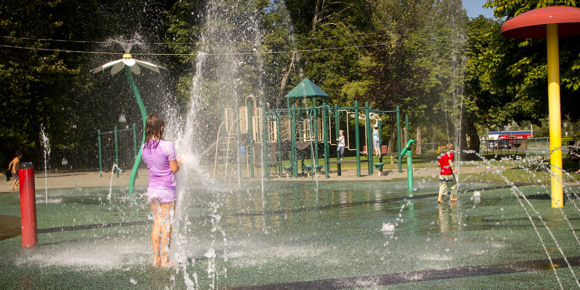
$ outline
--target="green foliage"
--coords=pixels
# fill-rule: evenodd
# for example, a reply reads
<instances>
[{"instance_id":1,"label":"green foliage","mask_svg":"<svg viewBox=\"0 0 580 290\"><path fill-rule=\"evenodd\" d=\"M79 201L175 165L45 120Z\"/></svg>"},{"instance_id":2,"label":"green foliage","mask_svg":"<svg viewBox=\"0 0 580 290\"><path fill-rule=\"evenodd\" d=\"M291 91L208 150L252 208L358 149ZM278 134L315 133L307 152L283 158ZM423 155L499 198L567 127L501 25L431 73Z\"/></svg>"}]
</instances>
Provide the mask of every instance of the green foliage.
<instances>
[{"instance_id":1,"label":"green foliage","mask_svg":"<svg viewBox=\"0 0 580 290\"><path fill-rule=\"evenodd\" d=\"M354 100L369 101L372 107L381 110L392 110L398 105L411 120L411 130L421 127L427 142L455 139L458 129L509 125L513 121L539 123L547 114L545 40L509 40L498 34L503 20L479 18L468 20L460 0L356 0L334 1L310 0L239 1L227 0L217 4L235 8L231 17L210 20L225 27L240 25L250 18L233 19L234 11L246 15L258 13L256 22L262 33L254 44L242 40L244 35L240 34L232 50L238 52L253 51L255 43L261 43L256 51L260 53L259 63L266 76L260 84L254 69L255 55L242 57L239 72L241 99L260 90L270 108L286 106L283 97L306 76L329 94L331 104L352 105ZM114 59L114 55L97 56L49 51L3 48L0 57L0 101L7 110L1 117L0 136L3 146L9 153L20 148L29 156L38 156L40 151L39 134L40 124L44 124L55 148L95 148L95 130L116 127L119 114L124 113L131 124L140 118L132 109L136 105L124 78L107 74L89 76L90 69ZM109 37L121 35L140 36L150 47L136 47L134 52L186 54L161 56L150 60L166 67L166 83L156 83L136 78L148 110L155 112L167 104L179 108L182 115L188 109L198 51L218 51L221 47L201 47L200 38L204 28L206 0L158 1L29 1L4 0L0 16L0 36L96 41L104 41ZM572 122L579 119L575 104L580 86L580 37L569 37L560 39L563 114ZM531 9L555 5L578 5L574 0L489 0L487 4L499 18L509 19ZM210 96L223 94L217 73L220 68L210 66L204 73L207 81L202 85L207 95L200 102L208 124L217 120L223 110L222 104ZM118 47L92 44L33 41L20 38L0 38L0 44L22 47L95 51L118 51ZM207 43L218 44L220 39L211 39ZM155 87L169 87L168 91L161 91ZM387 132L393 124L384 124Z\"/></svg>"},{"instance_id":2,"label":"green foliage","mask_svg":"<svg viewBox=\"0 0 580 290\"><path fill-rule=\"evenodd\" d=\"M10 48L4 48L0 56L0 101L5 109L0 117L0 137L3 141L3 147L10 152L14 152L18 149L22 150L29 158L37 155L39 145L39 133L41 123L48 124L51 119L62 122L62 116L53 112L63 100L63 96L52 92L51 88L62 85L68 76L78 73L78 68L68 65L59 52L48 52ZM48 47L50 43L44 42L32 42L20 37L35 38L48 38L53 35L60 35L68 28L58 16L59 1L50 2L34 1L3 1L0 17L0 36L10 36L1 40L3 45L16 46L25 46L40 49Z\"/></svg>"},{"instance_id":3,"label":"green foliage","mask_svg":"<svg viewBox=\"0 0 580 290\"><path fill-rule=\"evenodd\" d=\"M61 1L16 1L8 0L1 3L0 19L0 44L4 46L0 55L0 101L5 109L0 117L0 144L8 153L20 149L25 153L25 161L32 161L39 166L42 153L40 135L41 123L45 127L53 149L72 148L83 148L85 152L96 152L96 130L103 128L112 128L118 119L124 94L122 90L115 90L113 99L104 92L98 78L89 77L89 69L111 60L112 55L100 58L95 55L62 52L57 50L77 50L82 51L103 50L102 46L90 42L103 41L108 37L124 34L148 35L148 41L158 42L164 32L161 24L167 10L176 1L128 1L121 3L113 0L99 1L94 0L80 1L73 0ZM0 157L0 163L12 158L11 153ZM55 39L81 42L50 41L46 39Z\"/></svg>"},{"instance_id":4,"label":"green foliage","mask_svg":"<svg viewBox=\"0 0 580 290\"><path fill-rule=\"evenodd\" d=\"M197 47L196 43L199 42L201 17L200 11L204 6L204 1L192 0L186 1L177 1L169 10L165 21L166 33L166 38L163 40L168 44L168 48L172 53L179 54L189 54L189 56L173 56L168 58L166 62L170 75L169 79L177 80L173 88L176 93L177 102L183 113L188 106L191 91L192 81L192 76L194 72L194 66L196 59Z\"/></svg>"},{"instance_id":5,"label":"green foliage","mask_svg":"<svg viewBox=\"0 0 580 290\"><path fill-rule=\"evenodd\" d=\"M507 17L508 18L512 18L528 11L534 9L552 6L576 6L579 1L573 0L488 0L484 7L493 8L495 16L501 18Z\"/></svg>"},{"instance_id":6,"label":"green foliage","mask_svg":"<svg viewBox=\"0 0 580 290\"><path fill-rule=\"evenodd\" d=\"M470 48L468 52L470 56L470 63L468 67L468 87L471 95L475 98L482 124L488 127L494 125L502 126L514 120L518 122L529 120L539 125L541 119L547 116L547 70L546 43L544 39L511 39L500 36L500 29L503 21L478 18L473 20L471 24ZM562 114L568 116L573 120L577 120L579 115L575 107L580 81L578 76L580 49L580 38L576 37L560 38L560 62ZM530 10L543 7L561 5L577 6L576 1L537 0L533 1L521 1L489 0L486 6L494 9L495 16L511 18Z\"/></svg>"}]
</instances>

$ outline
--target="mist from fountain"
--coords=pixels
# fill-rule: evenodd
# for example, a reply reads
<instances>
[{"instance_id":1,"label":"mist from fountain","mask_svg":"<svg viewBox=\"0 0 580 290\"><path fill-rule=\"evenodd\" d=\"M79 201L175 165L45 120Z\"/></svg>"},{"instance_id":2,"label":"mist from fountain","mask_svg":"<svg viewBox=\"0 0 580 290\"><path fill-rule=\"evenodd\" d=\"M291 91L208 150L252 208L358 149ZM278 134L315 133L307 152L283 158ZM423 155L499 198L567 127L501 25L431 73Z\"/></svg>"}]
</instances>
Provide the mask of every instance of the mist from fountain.
<instances>
[{"instance_id":1,"label":"mist from fountain","mask_svg":"<svg viewBox=\"0 0 580 290\"><path fill-rule=\"evenodd\" d=\"M113 179L115 171L116 170L114 169L119 170L121 169L116 165L118 164L113 164L111 171L110 182L109 191L109 195L108 193L107 199L109 202L111 201L113 185Z\"/></svg>"},{"instance_id":2,"label":"mist from fountain","mask_svg":"<svg viewBox=\"0 0 580 290\"><path fill-rule=\"evenodd\" d=\"M205 21L199 40L189 106L185 120L173 122L180 125L175 136L176 151L183 160L182 169L177 174L179 187L177 191L176 211L172 236L171 259L174 263L182 265L188 288L197 285L197 272L189 274L186 271L190 260L193 265L196 261L187 257L191 240L188 235L189 217L184 213L184 209L192 206L195 201L191 191L186 191L184 185L200 182L202 186L211 190L216 183L202 167L200 158L215 144L209 144L208 139L202 136L215 137L222 120L214 116L222 116L225 108L233 108L236 115L246 96L252 95L259 102L263 102L263 79L264 75L263 62L260 51L262 46L262 33L260 29L258 12L253 6L253 2L209 1L206 8ZM208 275L212 280L212 289L220 275L227 273L227 268L221 268L215 261L216 255L227 261L227 244L226 233L219 225L221 217L218 210L221 205L221 191L215 191L213 201L208 204L212 223L210 247L205 256L212 261L208 266ZM234 158L237 173L235 179L239 189L242 181L240 161L240 136L239 127L234 119L236 143ZM213 247L219 239L225 250L218 255Z\"/></svg>"},{"instance_id":3,"label":"mist from fountain","mask_svg":"<svg viewBox=\"0 0 580 290\"><path fill-rule=\"evenodd\" d=\"M561 289L564 289L562 283L554 265L552 258L540 233L531 215L522 200L523 199L536 215L546 229L566 263L577 284L580 288L580 283L571 265L562 249L551 230L542 217L523 192L512 182L508 179L489 161L478 153L473 151L466 151L467 154L474 154L490 167L494 169L492 173L499 176L504 180L506 184L512 187L512 192L517 198L520 205L524 210L534 229L541 243L553 269ZM559 208L563 216L567 221L577 240L580 246L580 241L576 235L574 228L564 213L561 208Z\"/></svg>"},{"instance_id":4,"label":"mist from fountain","mask_svg":"<svg viewBox=\"0 0 580 290\"><path fill-rule=\"evenodd\" d=\"M129 54L131 51L133 47L138 46L141 48L146 48L146 44L144 43L143 38L139 33L135 33L130 39L127 39L126 36L122 36L115 38L110 38L105 41L108 45L120 45L123 49L124 53Z\"/></svg>"}]
</instances>

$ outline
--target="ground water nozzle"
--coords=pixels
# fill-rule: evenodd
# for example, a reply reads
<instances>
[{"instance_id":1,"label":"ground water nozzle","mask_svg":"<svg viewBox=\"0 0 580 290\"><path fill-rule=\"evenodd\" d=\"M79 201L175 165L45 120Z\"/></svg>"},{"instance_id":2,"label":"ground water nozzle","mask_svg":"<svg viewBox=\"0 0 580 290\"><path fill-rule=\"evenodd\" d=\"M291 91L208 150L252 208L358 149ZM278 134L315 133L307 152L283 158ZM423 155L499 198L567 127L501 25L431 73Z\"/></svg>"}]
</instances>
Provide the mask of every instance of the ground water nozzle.
<instances>
[{"instance_id":1,"label":"ground water nozzle","mask_svg":"<svg viewBox=\"0 0 580 290\"><path fill-rule=\"evenodd\" d=\"M413 142L417 141L413 139L410 139L406 146L403 149L399 155L401 157L405 156L406 154Z\"/></svg>"}]
</instances>

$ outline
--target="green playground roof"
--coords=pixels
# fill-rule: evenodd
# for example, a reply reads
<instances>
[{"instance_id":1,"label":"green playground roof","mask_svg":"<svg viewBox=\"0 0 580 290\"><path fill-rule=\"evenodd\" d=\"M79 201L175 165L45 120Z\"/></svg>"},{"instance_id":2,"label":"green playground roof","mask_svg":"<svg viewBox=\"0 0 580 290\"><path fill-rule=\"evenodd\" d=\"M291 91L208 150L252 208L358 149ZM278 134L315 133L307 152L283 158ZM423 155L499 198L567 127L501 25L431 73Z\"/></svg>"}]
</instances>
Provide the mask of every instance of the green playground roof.
<instances>
[{"instance_id":1,"label":"green playground roof","mask_svg":"<svg viewBox=\"0 0 580 290\"><path fill-rule=\"evenodd\" d=\"M326 93L306 77L304 80L285 96L285 98L293 98L314 97L328 97L330 96Z\"/></svg>"}]
</instances>

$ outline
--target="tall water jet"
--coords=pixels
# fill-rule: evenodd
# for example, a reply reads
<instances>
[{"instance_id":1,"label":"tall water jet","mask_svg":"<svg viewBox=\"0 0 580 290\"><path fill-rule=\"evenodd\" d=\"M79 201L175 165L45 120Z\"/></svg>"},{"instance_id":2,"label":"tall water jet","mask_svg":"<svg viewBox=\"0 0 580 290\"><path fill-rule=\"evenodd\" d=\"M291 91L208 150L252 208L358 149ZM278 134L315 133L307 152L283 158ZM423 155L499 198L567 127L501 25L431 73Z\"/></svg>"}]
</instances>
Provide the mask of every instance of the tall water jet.
<instances>
[{"instance_id":1,"label":"tall water jet","mask_svg":"<svg viewBox=\"0 0 580 290\"><path fill-rule=\"evenodd\" d=\"M234 117L239 113L238 109L247 96L252 95L260 101L262 100L262 72L259 54L261 43L261 33L258 26L257 13L254 3L231 1L209 1L206 8L205 21L199 40L198 50L196 56L195 73L192 80L191 96L187 115L176 141L176 150L183 159L184 174L178 175L178 184L176 209L172 247L170 254L172 262L187 265L188 261L186 245L188 245L187 229L189 217L183 213L183 209L191 206L192 197L187 198L183 185L199 181L206 186L213 184L209 174L203 170L200 165L206 152L219 144L209 142L216 136L226 108L233 109ZM239 151L240 147L240 139L239 128L235 128L235 155L238 187L241 181L241 171ZM221 217L216 214L219 203L212 204L212 223L217 223ZM215 265L210 268L212 275L218 275L219 271ZM214 248L210 248L207 253L214 252ZM215 198L219 200L219 192ZM193 273L194 281L197 273ZM222 234L225 243L225 233ZM230 125L238 125L234 122Z\"/></svg>"},{"instance_id":2,"label":"tall water jet","mask_svg":"<svg viewBox=\"0 0 580 290\"><path fill-rule=\"evenodd\" d=\"M47 179L48 159L49 161L51 151L49 139L46 135L45 132L45 128L43 124L41 124L41 135L43 147L44 160L44 164L45 194L45 201L47 205L48 203L48 196Z\"/></svg>"}]
</instances>

